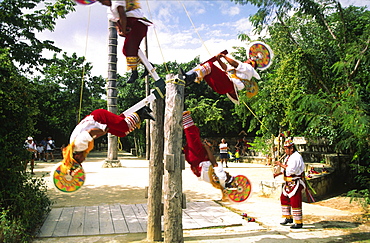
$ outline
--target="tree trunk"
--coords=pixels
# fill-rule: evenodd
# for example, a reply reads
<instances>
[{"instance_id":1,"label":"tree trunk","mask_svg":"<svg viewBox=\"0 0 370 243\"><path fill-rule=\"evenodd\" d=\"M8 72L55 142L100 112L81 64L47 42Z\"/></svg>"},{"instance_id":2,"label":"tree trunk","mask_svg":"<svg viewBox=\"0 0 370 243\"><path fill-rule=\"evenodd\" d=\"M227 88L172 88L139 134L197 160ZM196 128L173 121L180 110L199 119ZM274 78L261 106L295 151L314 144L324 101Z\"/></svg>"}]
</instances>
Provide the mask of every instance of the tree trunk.
<instances>
[{"instance_id":1,"label":"tree trunk","mask_svg":"<svg viewBox=\"0 0 370 243\"><path fill-rule=\"evenodd\" d=\"M117 31L114 22L109 21L109 31L108 54L108 82L107 99L108 111L113 112L111 113L117 114L117 94L118 92L116 87L117 71L117 43L118 45L117 36ZM108 134L108 149L107 158L103 166L104 167L112 167L113 165L120 166L118 158L117 137L109 133Z\"/></svg>"}]
</instances>

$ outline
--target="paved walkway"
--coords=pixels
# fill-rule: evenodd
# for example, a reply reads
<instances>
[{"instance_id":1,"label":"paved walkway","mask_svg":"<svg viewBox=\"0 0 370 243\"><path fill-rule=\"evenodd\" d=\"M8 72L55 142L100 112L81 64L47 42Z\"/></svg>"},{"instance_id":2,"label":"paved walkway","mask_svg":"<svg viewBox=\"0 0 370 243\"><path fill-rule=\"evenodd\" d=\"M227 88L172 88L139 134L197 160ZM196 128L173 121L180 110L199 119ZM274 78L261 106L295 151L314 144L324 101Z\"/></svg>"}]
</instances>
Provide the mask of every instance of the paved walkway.
<instances>
[{"instance_id":1,"label":"paved walkway","mask_svg":"<svg viewBox=\"0 0 370 243\"><path fill-rule=\"evenodd\" d=\"M201 229L184 229L183 233L185 242L269 242L365 242L370 239L370 228L350 221L355 215L349 212L311 204L304 203L303 207L304 219L304 229L293 230L285 226L281 226L280 204L278 198L278 193L266 197L261 194L259 185L261 180L272 180L271 168L262 165L229 163L227 170L233 175L242 174L247 176L252 182L252 196L244 203L219 202L221 195L219 190L215 189L209 184L197 180L188 167L183 172L183 191L186 195L188 210L199 203L212 205L204 210L196 210L200 216L206 213L213 215L215 210L221 208L234 216L233 222L236 226L231 224L218 227L201 226ZM101 208L106 214L107 207L117 211L119 205L123 213L122 205L146 205L145 188L148 184L148 161L135 158L125 155L121 158L122 168L102 168L105 155L91 154L88 161L83 165L87 176L85 185L78 192L69 194L59 192L55 190L49 190L50 197L55 201L53 210L67 210L79 212L80 207L89 208ZM111 232L107 234L96 234L88 236L80 236L72 231L76 236L56 237L58 233L52 233L49 229L49 237L37 238L34 242L54 242L58 243L79 242L146 242L146 233L127 233ZM36 176L50 172L55 165L50 163L39 163L35 168ZM245 213L256 219L256 223L248 222L240 217L239 213ZM67 233L65 225L64 233L69 234L69 225ZM188 219L184 216L184 223ZM72 225L72 220L67 224Z\"/></svg>"}]
</instances>

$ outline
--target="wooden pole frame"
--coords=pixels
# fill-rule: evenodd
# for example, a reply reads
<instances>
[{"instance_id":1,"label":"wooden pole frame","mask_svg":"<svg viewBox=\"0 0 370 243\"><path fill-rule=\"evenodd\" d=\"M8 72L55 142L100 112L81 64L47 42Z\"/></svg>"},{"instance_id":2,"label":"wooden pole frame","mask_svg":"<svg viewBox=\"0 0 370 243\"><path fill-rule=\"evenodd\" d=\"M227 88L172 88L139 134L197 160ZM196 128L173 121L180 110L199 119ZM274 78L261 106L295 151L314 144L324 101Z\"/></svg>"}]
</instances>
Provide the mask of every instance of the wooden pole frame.
<instances>
[{"instance_id":1,"label":"wooden pole frame","mask_svg":"<svg viewBox=\"0 0 370 243\"><path fill-rule=\"evenodd\" d=\"M163 215L162 192L162 188L164 168L163 162L164 142L164 118L163 114L164 108L164 99L157 99L153 101L152 106L153 113L155 120L150 122L151 138L151 150L149 164L149 176L148 199L148 213L147 234L147 238L148 242L161 241L162 239L161 216Z\"/></svg>"},{"instance_id":2,"label":"wooden pole frame","mask_svg":"<svg viewBox=\"0 0 370 243\"><path fill-rule=\"evenodd\" d=\"M183 133L182 120L182 114L184 106L184 85L179 85L171 82L167 82L166 87L166 101L164 127L164 165L166 169L164 176L164 242L170 243L177 242L183 242L182 208L183 204L182 183L182 167L181 163L182 159L182 137ZM168 77L165 78L168 80L175 80Z\"/></svg>"}]
</instances>

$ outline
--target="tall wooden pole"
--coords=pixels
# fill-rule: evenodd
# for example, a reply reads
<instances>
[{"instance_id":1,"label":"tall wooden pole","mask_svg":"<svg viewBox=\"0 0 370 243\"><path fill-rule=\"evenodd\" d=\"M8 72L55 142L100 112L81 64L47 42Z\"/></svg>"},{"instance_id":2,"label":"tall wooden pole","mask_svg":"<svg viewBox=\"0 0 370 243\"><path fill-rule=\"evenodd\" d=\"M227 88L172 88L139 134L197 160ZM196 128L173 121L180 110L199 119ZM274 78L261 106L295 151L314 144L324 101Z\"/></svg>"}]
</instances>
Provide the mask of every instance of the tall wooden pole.
<instances>
[{"instance_id":1,"label":"tall wooden pole","mask_svg":"<svg viewBox=\"0 0 370 243\"><path fill-rule=\"evenodd\" d=\"M164 168L163 162L164 144L164 136L163 138L164 130L164 99L156 99L152 104L154 119L155 117L155 121L151 121L151 149L149 164L149 177L148 200L148 212L147 235L147 239L149 242L158 241L162 241L161 216L163 215L162 192L162 188Z\"/></svg>"},{"instance_id":2,"label":"tall wooden pole","mask_svg":"<svg viewBox=\"0 0 370 243\"><path fill-rule=\"evenodd\" d=\"M109 29L108 52L108 74L107 107L108 111L113 112L111 113L117 114L118 109L117 106L117 94L118 92L116 87L117 73L117 43L118 45L117 36L117 31L114 22L109 21ZM109 133L108 134L108 151L107 158L103 167L111 167L113 163L120 166L118 158L117 137Z\"/></svg>"},{"instance_id":3,"label":"tall wooden pole","mask_svg":"<svg viewBox=\"0 0 370 243\"><path fill-rule=\"evenodd\" d=\"M165 143L164 150L165 174L164 177L164 242L168 243L179 242L183 242L182 209L183 194L182 193L182 167L181 163L182 153L181 155L182 147L182 136L183 132L182 123L182 117L184 98L184 86L171 83L166 83L166 105L165 109L164 134Z\"/></svg>"}]
</instances>

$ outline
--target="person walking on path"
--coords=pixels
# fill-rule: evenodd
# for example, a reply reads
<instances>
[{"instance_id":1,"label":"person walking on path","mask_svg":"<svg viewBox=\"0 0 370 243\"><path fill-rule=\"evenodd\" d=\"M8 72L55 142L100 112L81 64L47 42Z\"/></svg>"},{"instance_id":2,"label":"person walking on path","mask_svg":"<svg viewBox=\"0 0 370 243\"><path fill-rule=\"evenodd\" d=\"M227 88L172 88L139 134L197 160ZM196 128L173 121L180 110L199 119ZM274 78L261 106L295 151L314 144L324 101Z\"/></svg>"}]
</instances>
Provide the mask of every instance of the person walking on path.
<instances>
[{"instance_id":1,"label":"person walking on path","mask_svg":"<svg viewBox=\"0 0 370 243\"><path fill-rule=\"evenodd\" d=\"M283 174L285 183L284 182L282 193L280 198L281 204L282 214L284 221L280 224L283 225L292 224L294 219L294 224L290 228L294 229L298 229L303 227L302 203L302 190L306 188L306 186L303 180L304 176L304 171L305 167L303 159L301 155L297 152L292 140L288 139L284 144L284 149L287 156L284 162L276 161L275 164L281 167L284 171L274 174L274 178L279 175Z\"/></svg>"},{"instance_id":2,"label":"person walking on path","mask_svg":"<svg viewBox=\"0 0 370 243\"><path fill-rule=\"evenodd\" d=\"M225 139L223 139L225 138L221 139L221 143L219 144L220 154L221 164L222 166L224 161L225 163L226 168L228 168L227 161L228 163L228 151L229 149L228 144L227 144Z\"/></svg>"}]
</instances>

